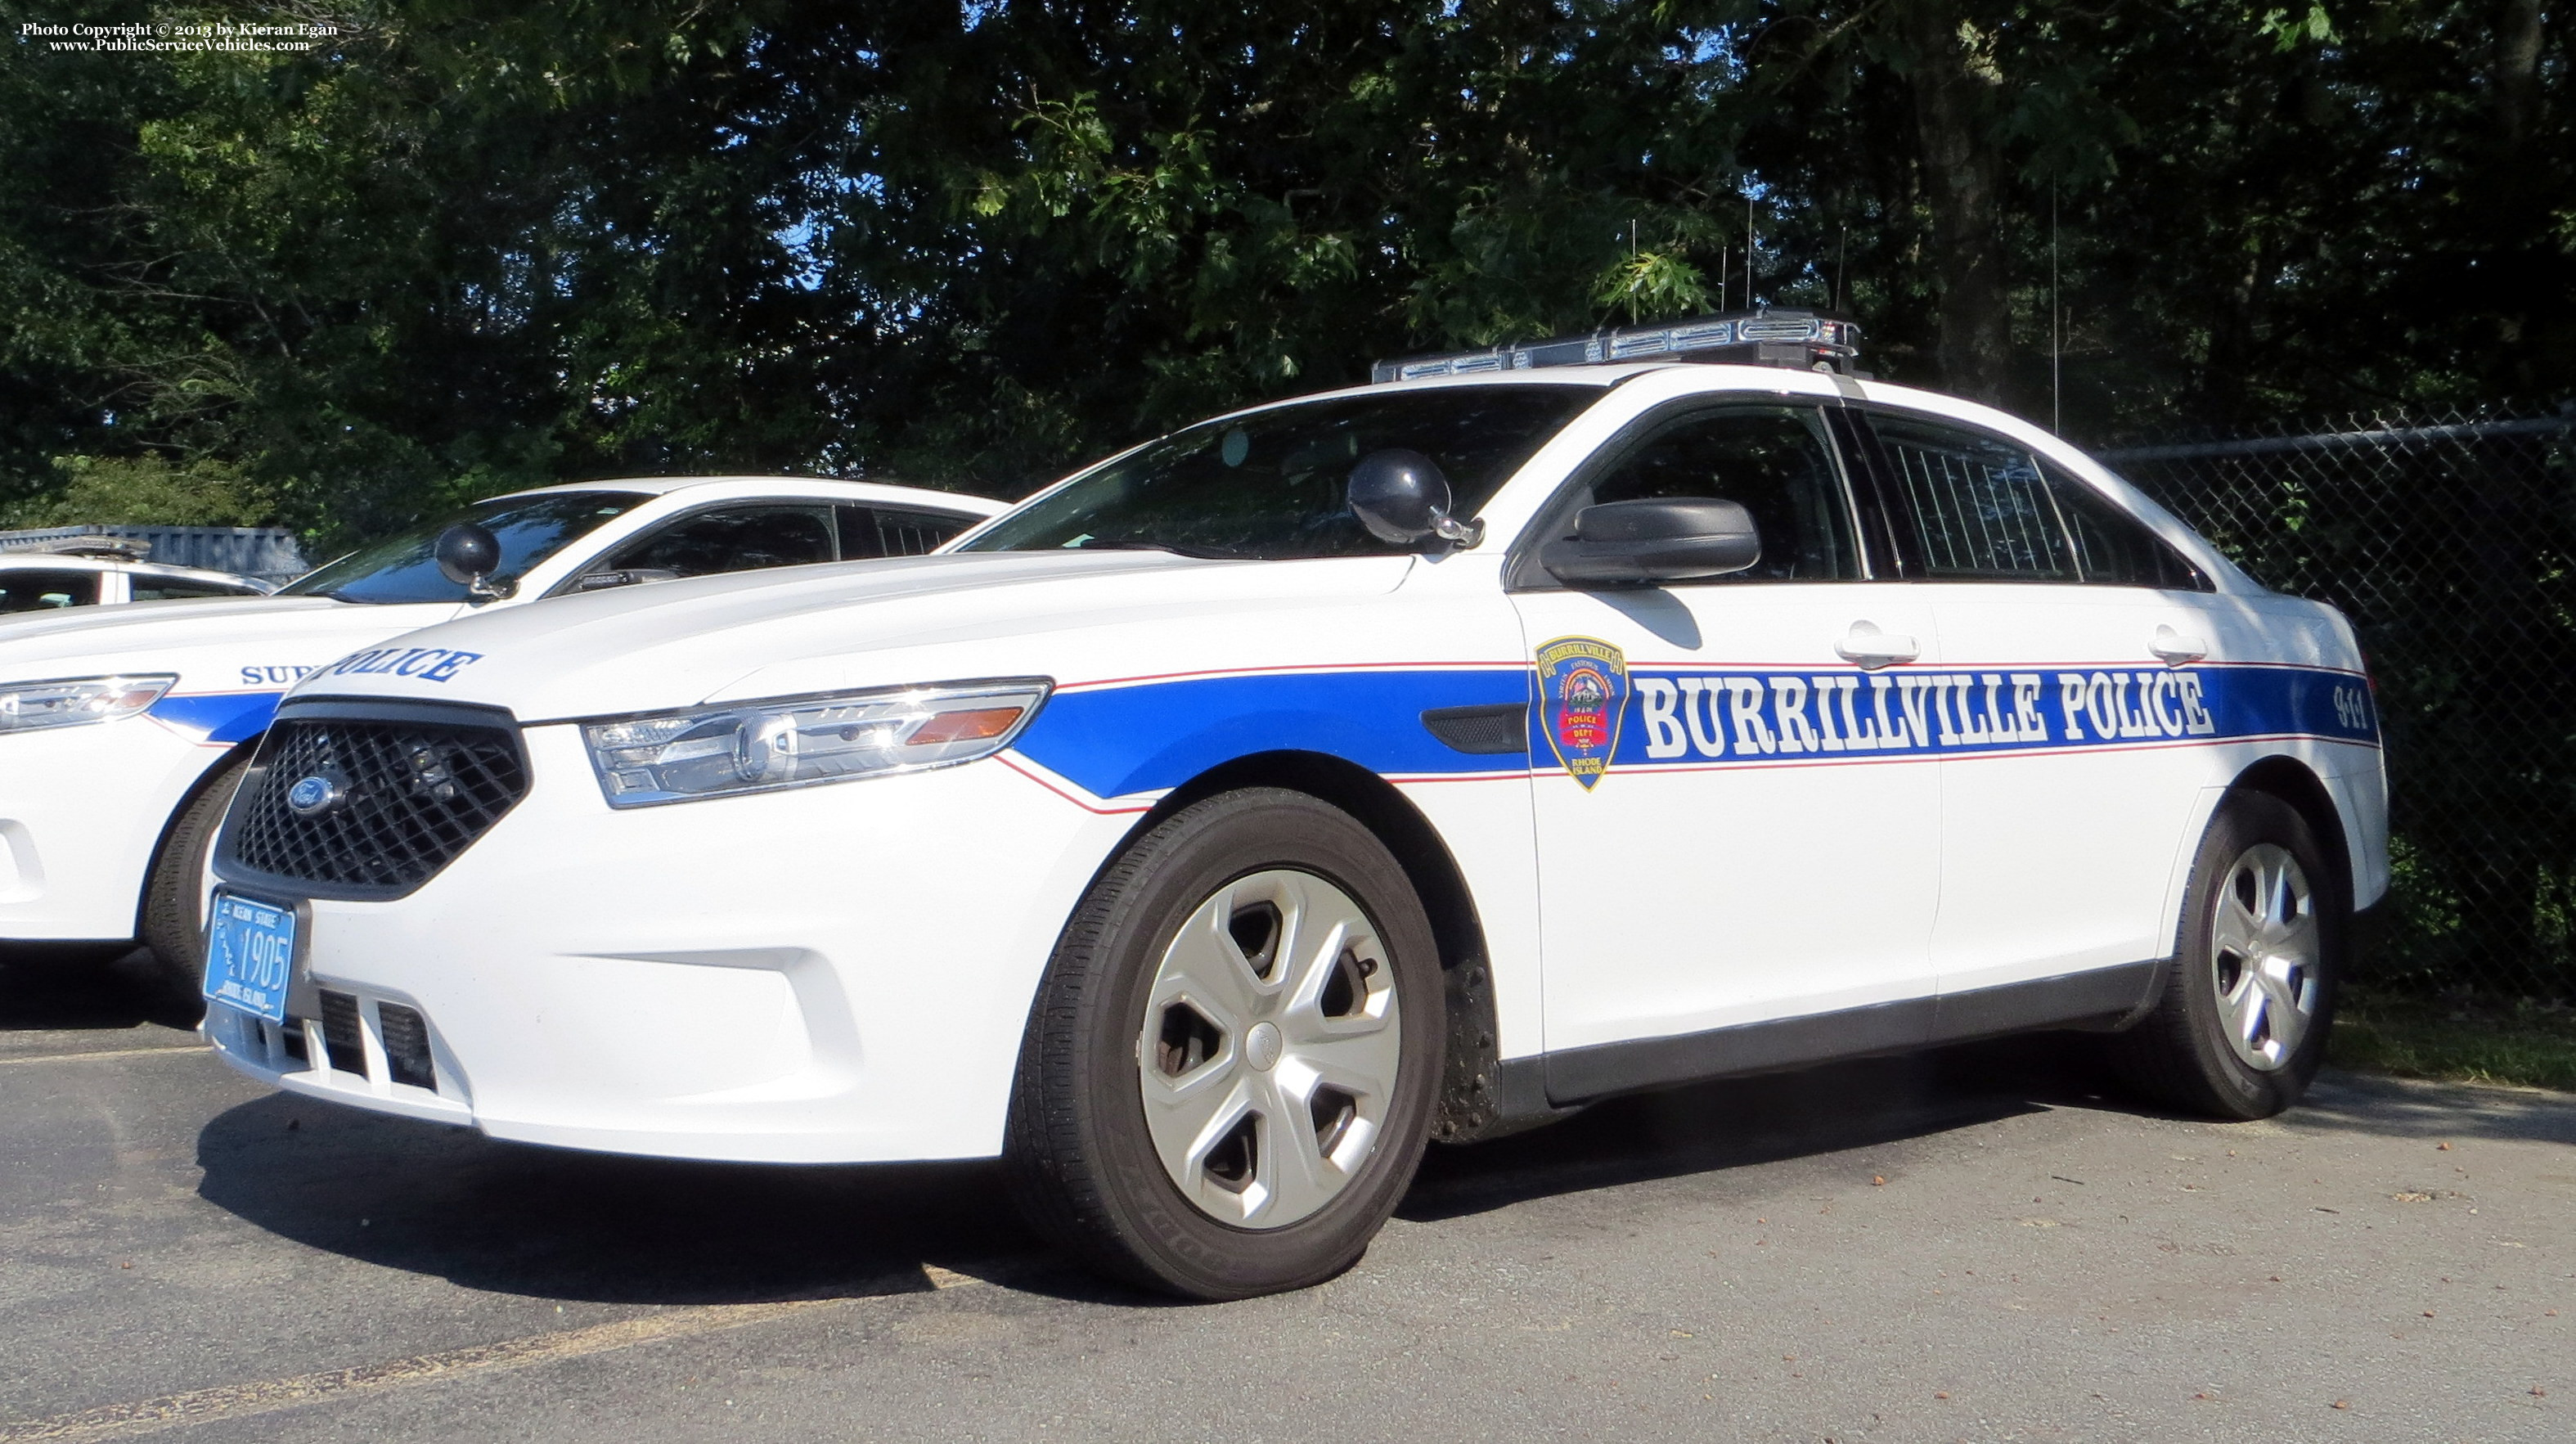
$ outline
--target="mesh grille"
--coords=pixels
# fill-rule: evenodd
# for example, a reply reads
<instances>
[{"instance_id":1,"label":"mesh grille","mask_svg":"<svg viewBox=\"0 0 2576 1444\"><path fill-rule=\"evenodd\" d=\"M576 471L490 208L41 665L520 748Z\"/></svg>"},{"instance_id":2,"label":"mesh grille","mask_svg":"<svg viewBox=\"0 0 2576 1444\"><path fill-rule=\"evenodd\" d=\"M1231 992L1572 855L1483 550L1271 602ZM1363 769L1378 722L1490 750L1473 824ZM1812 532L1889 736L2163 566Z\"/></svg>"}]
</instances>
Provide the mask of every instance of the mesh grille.
<instances>
[{"instance_id":1,"label":"mesh grille","mask_svg":"<svg viewBox=\"0 0 2576 1444\"><path fill-rule=\"evenodd\" d=\"M278 878L339 888L391 891L416 888L463 852L525 794L528 776L514 736L498 727L364 720L283 720L272 732L255 790L238 809L226 849L241 865ZM289 807L288 796L299 780L326 778L340 795L336 803L304 816Z\"/></svg>"}]
</instances>

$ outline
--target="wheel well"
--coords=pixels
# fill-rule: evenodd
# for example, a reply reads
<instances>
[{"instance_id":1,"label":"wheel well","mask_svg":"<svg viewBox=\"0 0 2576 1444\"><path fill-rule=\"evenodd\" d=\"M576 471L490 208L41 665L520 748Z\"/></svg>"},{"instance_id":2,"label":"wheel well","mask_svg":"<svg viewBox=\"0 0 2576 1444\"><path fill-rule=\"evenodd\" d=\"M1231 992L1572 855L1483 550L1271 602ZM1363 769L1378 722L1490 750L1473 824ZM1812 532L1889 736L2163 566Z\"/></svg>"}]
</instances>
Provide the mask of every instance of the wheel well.
<instances>
[{"instance_id":1,"label":"wheel well","mask_svg":"<svg viewBox=\"0 0 2576 1444\"><path fill-rule=\"evenodd\" d=\"M1464 875L1442 837L1413 803L1382 777L1343 759L1315 752L1280 751L1243 756L1211 769L1168 793L1128 833L1131 843L1180 810L1214 795L1247 787L1275 787L1304 793L1345 811L1378 837L1404 870L1431 923L1445 980L1448 1024L1443 1086L1432 1132L1442 1141L1463 1141L1481 1134L1500 1120L1501 1084L1496 1022L1485 933Z\"/></svg>"},{"instance_id":2,"label":"wheel well","mask_svg":"<svg viewBox=\"0 0 2576 1444\"><path fill-rule=\"evenodd\" d=\"M264 737L263 732L235 744L200 774L172 807L157 835L145 871L145 885L137 900L135 934L138 939L143 935L144 919L150 905L151 881L171 840L171 833L186 814L226 770L253 755Z\"/></svg>"},{"instance_id":3,"label":"wheel well","mask_svg":"<svg viewBox=\"0 0 2576 1444\"><path fill-rule=\"evenodd\" d=\"M2261 759L2237 776L2230 791L2253 791L2272 796L2297 810L2313 829L2331 861L2347 907L2353 896L2354 876L2342 820L2333 799L2321 780L2303 763L2282 755Z\"/></svg>"}]
</instances>

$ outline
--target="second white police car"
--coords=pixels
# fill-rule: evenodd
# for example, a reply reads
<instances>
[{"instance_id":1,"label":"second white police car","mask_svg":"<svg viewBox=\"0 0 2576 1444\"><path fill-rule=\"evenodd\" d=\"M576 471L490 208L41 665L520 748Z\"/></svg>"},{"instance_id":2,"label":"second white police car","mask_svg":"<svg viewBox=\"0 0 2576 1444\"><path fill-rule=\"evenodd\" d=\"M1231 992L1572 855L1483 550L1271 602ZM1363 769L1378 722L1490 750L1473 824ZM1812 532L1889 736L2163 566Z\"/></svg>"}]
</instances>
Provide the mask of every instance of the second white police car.
<instances>
[{"instance_id":1,"label":"second white police car","mask_svg":"<svg viewBox=\"0 0 2576 1444\"><path fill-rule=\"evenodd\" d=\"M930 550L1003 506L983 498L864 482L768 477L693 477L580 483L491 497L452 519L387 538L320 567L274 597L78 608L0 622L0 957L43 949L120 950L140 940L193 997L201 975L201 881L212 830L288 686L333 661L420 676L463 661L389 644L403 633L468 612L661 579ZM479 583L445 575L441 548L479 554Z\"/></svg>"},{"instance_id":2,"label":"second white police car","mask_svg":"<svg viewBox=\"0 0 2576 1444\"><path fill-rule=\"evenodd\" d=\"M2097 1027L2169 1101L2226 1118L2265 1116L2295 1100L2318 1064L2355 913L2387 886L2378 724L2350 627L2330 608L2263 590L2172 517L2072 448L1995 410L1837 373L1670 360L1747 320L1804 332L1831 364L1834 322L1775 314L1566 344L1648 361L1556 367L1541 347L1416 363L1428 375L1229 414L1111 458L929 557L642 587L457 621L406 640L455 664L392 670L355 659L304 678L278 713L216 846L206 1032L233 1066L295 1092L542 1144L684 1158L808 1162L1004 1157L1033 1218L1103 1270L1191 1297L1227 1298L1316 1282L1355 1260L1400 1197L1427 1140L1489 1137L1621 1092L2021 1029Z\"/></svg>"}]
</instances>

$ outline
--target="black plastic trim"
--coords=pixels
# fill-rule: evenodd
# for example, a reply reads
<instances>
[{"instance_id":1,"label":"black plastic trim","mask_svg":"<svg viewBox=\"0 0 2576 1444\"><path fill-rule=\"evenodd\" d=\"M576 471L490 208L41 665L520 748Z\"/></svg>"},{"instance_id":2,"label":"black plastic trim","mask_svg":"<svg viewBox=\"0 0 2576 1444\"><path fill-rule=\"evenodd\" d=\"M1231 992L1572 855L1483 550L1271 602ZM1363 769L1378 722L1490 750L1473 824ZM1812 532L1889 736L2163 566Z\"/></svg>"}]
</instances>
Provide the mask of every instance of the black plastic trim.
<instances>
[{"instance_id":1,"label":"black plastic trim","mask_svg":"<svg viewBox=\"0 0 2576 1444\"><path fill-rule=\"evenodd\" d=\"M1457 752L1474 755L1526 754L1528 750L1527 720L1528 708L1526 702L1431 709L1420 713L1421 724L1436 739Z\"/></svg>"},{"instance_id":2,"label":"black plastic trim","mask_svg":"<svg viewBox=\"0 0 2576 1444\"><path fill-rule=\"evenodd\" d=\"M1672 1036L1556 1051L1544 1055L1544 1099L1557 1109L1621 1094L1727 1077L1789 1070L1829 1062L2005 1034L2114 1019L2135 1009L2159 975L2159 963L2153 960L1942 996L1926 997Z\"/></svg>"}]
</instances>

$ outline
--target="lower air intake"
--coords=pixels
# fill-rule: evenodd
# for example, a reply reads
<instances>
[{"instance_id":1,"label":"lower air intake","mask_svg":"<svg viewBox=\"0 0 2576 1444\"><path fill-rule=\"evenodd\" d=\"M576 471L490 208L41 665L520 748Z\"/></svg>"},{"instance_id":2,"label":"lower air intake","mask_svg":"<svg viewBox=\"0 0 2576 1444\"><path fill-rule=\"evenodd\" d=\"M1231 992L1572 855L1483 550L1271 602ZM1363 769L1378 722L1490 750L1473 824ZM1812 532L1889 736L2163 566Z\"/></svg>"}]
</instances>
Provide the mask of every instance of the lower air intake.
<instances>
[{"instance_id":1,"label":"lower air intake","mask_svg":"<svg viewBox=\"0 0 2576 1444\"><path fill-rule=\"evenodd\" d=\"M409 1007L380 1002L378 1009L381 1036L391 1081L434 1091L436 1083L425 1019L419 1012Z\"/></svg>"}]
</instances>

